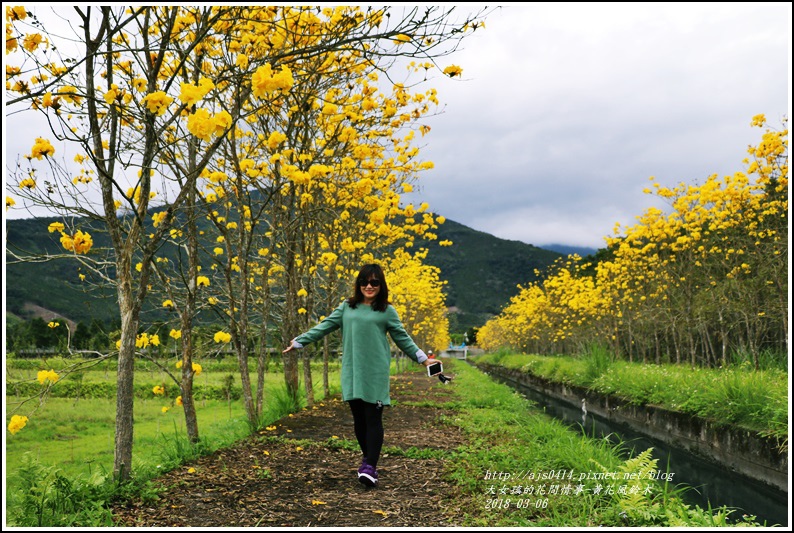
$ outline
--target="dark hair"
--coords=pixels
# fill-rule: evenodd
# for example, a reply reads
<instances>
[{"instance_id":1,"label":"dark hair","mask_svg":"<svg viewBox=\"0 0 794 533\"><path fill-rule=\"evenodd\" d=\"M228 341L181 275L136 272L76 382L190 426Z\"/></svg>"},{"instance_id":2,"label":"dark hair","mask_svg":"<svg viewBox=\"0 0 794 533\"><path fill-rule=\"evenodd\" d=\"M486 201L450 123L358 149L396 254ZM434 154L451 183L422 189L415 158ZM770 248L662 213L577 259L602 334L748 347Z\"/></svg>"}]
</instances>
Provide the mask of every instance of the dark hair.
<instances>
[{"instance_id":1,"label":"dark hair","mask_svg":"<svg viewBox=\"0 0 794 533\"><path fill-rule=\"evenodd\" d=\"M376 264L368 264L363 266L359 272L355 281L354 296L348 299L348 304L351 308L355 308L358 304L363 302L364 296L361 287L361 282L375 278L381 281L380 290L371 306L373 310L385 312L389 304L389 300L388 289L384 273L381 267Z\"/></svg>"}]
</instances>

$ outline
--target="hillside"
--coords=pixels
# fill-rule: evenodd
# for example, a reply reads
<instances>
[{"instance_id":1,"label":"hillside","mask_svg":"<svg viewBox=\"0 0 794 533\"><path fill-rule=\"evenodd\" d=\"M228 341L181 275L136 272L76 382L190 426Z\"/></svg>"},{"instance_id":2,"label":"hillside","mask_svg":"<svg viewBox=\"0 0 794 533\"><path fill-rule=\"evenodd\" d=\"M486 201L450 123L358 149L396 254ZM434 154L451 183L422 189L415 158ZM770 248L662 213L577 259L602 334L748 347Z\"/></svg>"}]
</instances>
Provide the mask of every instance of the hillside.
<instances>
[{"instance_id":1,"label":"hillside","mask_svg":"<svg viewBox=\"0 0 794 533\"><path fill-rule=\"evenodd\" d=\"M47 227L55 218L31 218L6 221L6 313L12 313L24 319L43 317L47 314L63 316L71 321L89 323L94 317L107 324L118 318L118 308L114 290L106 288L87 291L85 286L78 283L79 266L75 261L61 260L20 264L15 263L7 251L12 250L27 254L42 254L48 252L63 252L56 234L48 234ZM97 246L107 246L106 236L98 232L91 232Z\"/></svg>"},{"instance_id":2,"label":"hillside","mask_svg":"<svg viewBox=\"0 0 794 533\"><path fill-rule=\"evenodd\" d=\"M447 281L447 305L455 312L450 318L452 332L461 332L471 327L479 327L501 310L518 291L516 286L538 280L536 270L542 272L562 254L517 241L501 239L490 234L475 230L457 222L448 219L436 232L440 238L435 241L424 241L420 245L429 249L427 262L441 269L441 278ZM438 241L452 240L453 246L439 246Z\"/></svg>"},{"instance_id":3,"label":"hillside","mask_svg":"<svg viewBox=\"0 0 794 533\"><path fill-rule=\"evenodd\" d=\"M447 304L453 312L450 318L452 332L462 332L471 327L478 327L502 308L517 291L516 286L536 280L535 269L542 271L562 254L516 241L504 240L483 232L477 231L455 221L447 220L437 231L439 239L435 241L416 241L416 247L425 247L429 250L427 262L441 269L441 278L447 281ZM90 322L94 317L108 323L118 318L115 294L112 290L86 292L77 282L80 267L75 262L63 260L38 263L14 264L6 253L6 311L27 319L34 317L30 309L41 308L74 321ZM45 218L7 220L7 248L39 253L60 250L58 238L47 232L47 226L55 219ZM97 232L95 236L95 246L106 246L101 233ZM454 245L442 247L437 242L450 239ZM159 310L151 309L148 317L153 319Z\"/></svg>"}]
</instances>

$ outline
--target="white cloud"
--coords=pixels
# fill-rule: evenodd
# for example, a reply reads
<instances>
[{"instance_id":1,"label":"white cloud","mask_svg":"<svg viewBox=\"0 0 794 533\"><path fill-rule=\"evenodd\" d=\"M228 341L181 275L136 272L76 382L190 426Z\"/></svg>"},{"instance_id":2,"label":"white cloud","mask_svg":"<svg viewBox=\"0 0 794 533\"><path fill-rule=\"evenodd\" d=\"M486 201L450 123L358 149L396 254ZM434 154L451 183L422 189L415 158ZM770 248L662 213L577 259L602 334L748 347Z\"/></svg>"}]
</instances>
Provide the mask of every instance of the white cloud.
<instances>
[{"instance_id":1,"label":"white cloud","mask_svg":"<svg viewBox=\"0 0 794 533\"><path fill-rule=\"evenodd\" d=\"M703 180L713 172L722 175L741 170L746 147L759 141L762 131L749 127L752 116L764 112L773 126L790 110L791 4L688 4L546 3L510 5L487 21L485 31L473 34L452 62L463 67L463 81L444 80L437 89L446 112L429 120L432 127L423 153L437 168L422 177L414 201L428 201L432 209L456 221L504 237L541 245L555 242L600 247L616 222L629 225L647 208L660 202L641 192L653 175L665 185Z\"/></svg>"},{"instance_id":2,"label":"white cloud","mask_svg":"<svg viewBox=\"0 0 794 533\"><path fill-rule=\"evenodd\" d=\"M723 176L743 169L746 146L759 142L762 131L749 126L752 116L764 112L773 126L790 113L791 39L791 3L525 3L511 4L496 12L441 65L455 64L463 67L463 81L440 76L434 81L444 112L425 121L432 129L422 141L421 157L433 161L436 168L422 175L414 192L404 199L415 203L428 202L432 211L479 230L538 245L554 243L601 247L617 221L629 225L650 206L659 206L658 200L642 193L653 175L664 185L701 181L714 172ZM6 162L19 153L28 153L42 126L26 117L25 122L14 121L4 136ZM467 4L458 9L477 11Z\"/></svg>"}]
</instances>

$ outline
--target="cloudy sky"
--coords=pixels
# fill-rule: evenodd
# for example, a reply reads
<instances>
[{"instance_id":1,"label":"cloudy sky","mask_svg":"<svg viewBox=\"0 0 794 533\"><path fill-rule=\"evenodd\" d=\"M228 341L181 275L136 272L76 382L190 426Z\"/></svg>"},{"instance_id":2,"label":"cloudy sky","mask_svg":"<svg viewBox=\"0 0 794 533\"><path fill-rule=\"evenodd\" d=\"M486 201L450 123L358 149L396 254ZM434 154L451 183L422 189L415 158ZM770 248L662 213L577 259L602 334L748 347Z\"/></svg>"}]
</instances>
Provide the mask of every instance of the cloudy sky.
<instances>
[{"instance_id":1,"label":"cloudy sky","mask_svg":"<svg viewBox=\"0 0 794 533\"><path fill-rule=\"evenodd\" d=\"M447 80L437 84L440 101L447 103L443 115L432 118L423 155L435 163L435 169L420 178L416 201L428 201L431 210L470 227L501 237L541 246L552 243L601 248L617 222L628 226L650 206L665 207L656 199L642 192L653 175L664 185L701 182L711 174L727 175L742 169L747 146L760 141L761 129L749 127L753 115L763 113L774 126L791 113L791 3L675 3L667 4L619 3L527 3L508 5L487 18L485 31L477 30L449 61L463 67L463 81Z\"/></svg>"},{"instance_id":2,"label":"cloudy sky","mask_svg":"<svg viewBox=\"0 0 794 533\"><path fill-rule=\"evenodd\" d=\"M501 237L537 245L559 244L600 248L617 223L629 225L650 206L665 207L658 200L642 192L653 175L664 185L701 182L711 174L726 175L742 169L747 146L759 141L761 130L749 127L752 117L763 112L774 126L791 111L791 3L513 3L490 14L485 27L474 32L454 55L441 61L442 65L455 64L463 68L462 80L439 77L435 83L444 112L427 120L433 131L423 138L422 157L435 163L435 168L421 176L415 191L405 199L415 203L428 202L432 211L473 228ZM31 135L9 134L6 126L3 140L8 162L16 152L29 152ZM479 6L464 4L457 9L475 13ZM27 216L11 210L7 216ZM24 139L24 146L18 148L16 139Z\"/></svg>"}]
</instances>

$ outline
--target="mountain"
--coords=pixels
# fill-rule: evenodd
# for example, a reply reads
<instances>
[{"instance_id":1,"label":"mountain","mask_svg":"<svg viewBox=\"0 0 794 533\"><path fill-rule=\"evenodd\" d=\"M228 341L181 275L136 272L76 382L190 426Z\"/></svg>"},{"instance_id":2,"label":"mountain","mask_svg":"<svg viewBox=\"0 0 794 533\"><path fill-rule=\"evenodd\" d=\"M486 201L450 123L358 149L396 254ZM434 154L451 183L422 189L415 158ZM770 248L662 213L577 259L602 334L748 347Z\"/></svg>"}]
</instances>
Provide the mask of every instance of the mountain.
<instances>
[{"instance_id":1,"label":"mountain","mask_svg":"<svg viewBox=\"0 0 794 533\"><path fill-rule=\"evenodd\" d=\"M64 252L59 241L60 234L47 232L48 224L60 219L50 218L31 218L6 220L6 261L5 268L6 314L12 314L25 319L44 317L48 314L64 317L71 321L90 323L95 317L104 322L111 322L118 317L118 306L115 291L107 287L86 290L86 285L79 283L80 266L75 261L65 260L19 263L15 262L9 251L26 255ZM100 232L90 231L96 246L109 246L107 235ZM79 224L84 229L86 224Z\"/></svg>"},{"instance_id":2,"label":"mountain","mask_svg":"<svg viewBox=\"0 0 794 533\"><path fill-rule=\"evenodd\" d=\"M554 251L566 256L575 254L583 258L592 255L596 254L598 250L596 248L572 246L554 243L556 244L551 244L543 245L543 249Z\"/></svg>"},{"instance_id":3,"label":"mountain","mask_svg":"<svg viewBox=\"0 0 794 533\"><path fill-rule=\"evenodd\" d=\"M479 327L501 310L518 291L517 287L537 280L545 272L546 268L564 254L517 241L502 239L481 231L475 230L460 223L447 219L435 232L439 239L432 241L420 241L417 245L429 249L426 262L441 269L440 278L447 281L447 306L451 309L450 326L451 332L462 332L471 327ZM447 240L452 241L452 246L440 246L438 243Z\"/></svg>"},{"instance_id":4,"label":"mountain","mask_svg":"<svg viewBox=\"0 0 794 533\"><path fill-rule=\"evenodd\" d=\"M417 240L414 247L428 248L427 262L441 270L441 279L447 281L447 305L450 310L451 332L463 332L472 327L479 327L501 310L518 291L517 286L538 280L537 271L543 273L547 267L563 254L517 241L501 239L447 219L435 232L438 236L437 241ZM35 253L61 250L57 233L48 233L47 227L55 218L7 219L6 266L6 312L27 319L42 315L42 309L73 321L89 323L95 318L108 323L118 319L116 292L107 288L85 292L85 285L79 282L80 267L76 262L63 260L24 264L14 263L8 251L17 249ZM107 236L100 232L91 232L96 246L108 246ZM144 317L149 320L159 319L163 311L152 306ZM452 246L439 246L439 241L452 240ZM39 309L37 316L32 309Z\"/></svg>"}]
</instances>

